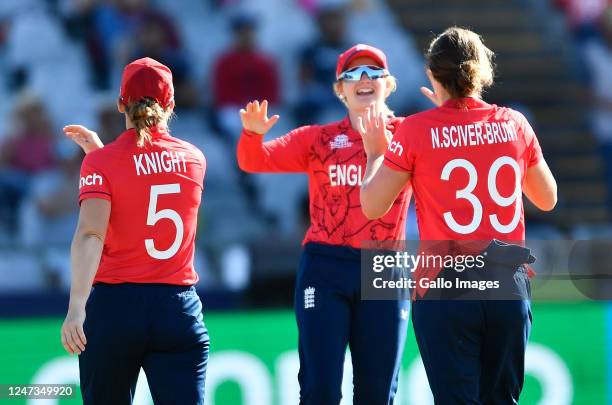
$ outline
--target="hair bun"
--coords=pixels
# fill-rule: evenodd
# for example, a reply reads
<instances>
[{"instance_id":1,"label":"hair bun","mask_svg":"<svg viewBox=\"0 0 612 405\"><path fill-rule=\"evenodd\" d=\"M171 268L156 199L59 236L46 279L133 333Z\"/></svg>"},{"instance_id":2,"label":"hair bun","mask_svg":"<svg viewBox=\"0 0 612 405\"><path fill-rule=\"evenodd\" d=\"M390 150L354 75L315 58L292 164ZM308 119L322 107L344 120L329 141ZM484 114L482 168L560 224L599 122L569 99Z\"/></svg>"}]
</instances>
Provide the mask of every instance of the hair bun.
<instances>
[{"instance_id":1,"label":"hair bun","mask_svg":"<svg viewBox=\"0 0 612 405\"><path fill-rule=\"evenodd\" d=\"M451 27L437 37L431 42L426 55L427 66L431 71L435 79L441 83L453 98L465 97L469 95L480 94L482 90L493 83L493 68L492 59L494 55L482 42L481 38L474 32L456 27Z\"/></svg>"},{"instance_id":2,"label":"hair bun","mask_svg":"<svg viewBox=\"0 0 612 405\"><path fill-rule=\"evenodd\" d=\"M465 61L464 61L459 64L459 68L464 74L473 75L473 74L478 72L480 65L478 61L474 60L467 60Z\"/></svg>"},{"instance_id":3,"label":"hair bun","mask_svg":"<svg viewBox=\"0 0 612 405\"><path fill-rule=\"evenodd\" d=\"M479 87L479 83L480 79L479 74L480 67L478 61L472 60L468 60L460 63L459 66L459 70L457 80L459 86L463 91L466 95L471 93Z\"/></svg>"}]
</instances>

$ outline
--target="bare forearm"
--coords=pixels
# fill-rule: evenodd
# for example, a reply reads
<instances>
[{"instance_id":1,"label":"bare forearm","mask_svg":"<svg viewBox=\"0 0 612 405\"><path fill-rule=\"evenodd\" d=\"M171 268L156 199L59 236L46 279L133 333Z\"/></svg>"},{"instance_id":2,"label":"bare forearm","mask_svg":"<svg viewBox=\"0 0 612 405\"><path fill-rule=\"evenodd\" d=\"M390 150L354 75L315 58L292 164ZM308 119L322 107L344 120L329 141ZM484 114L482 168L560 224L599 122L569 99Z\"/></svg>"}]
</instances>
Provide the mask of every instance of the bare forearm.
<instances>
[{"instance_id":1,"label":"bare forearm","mask_svg":"<svg viewBox=\"0 0 612 405\"><path fill-rule=\"evenodd\" d=\"M384 161L384 155L380 155L378 156L368 156L366 166L366 168L361 188L362 192L367 189L378 170L382 165Z\"/></svg>"},{"instance_id":2,"label":"bare forearm","mask_svg":"<svg viewBox=\"0 0 612 405\"><path fill-rule=\"evenodd\" d=\"M552 210L555 206L557 202L557 183L550 169L543 158L538 164L527 169L526 175L523 185L523 192L532 203L541 210L548 211Z\"/></svg>"},{"instance_id":3,"label":"bare forearm","mask_svg":"<svg viewBox=\"0 0 612 405\"><path fill-rule=\"evenodd\" d=\"M382 217L387 213L402 190L410 180L411 175L407 172L392 170L384 164L384 155L378 156L369 156L366 166L366 172L362 184L360 192L360 199L363 213L369 219L376 219Z\"/></svg>"},{"instance_id":4,"label":"bare forearm","mask_svg":"<svg viewBox=\"0 0 612 405\"><path fill-rule=\"evenodd\" d=\"M89 296L94 277L98 268L103 248L103 237L91 234L81 234L77 233L73 240L71 248L71 260L72 278L70 294L70 306L84 306Z\"/></svg>"},{"instance_id":5,"label":"bare forearm","mask_svg":"<svg viewBox=\"0 0 612 405\"><path fill-rule=\"evenodd\" d=\"M388 211L388 206L386 209L382 208L380 202L376 202L376 193L371 183L379 169L382 165L384 160L384 155L378 156L368 156L364 178L360 190L360 199L363 211L367 218L372 219L378 218Z\"/></svg>"}]
</instances>

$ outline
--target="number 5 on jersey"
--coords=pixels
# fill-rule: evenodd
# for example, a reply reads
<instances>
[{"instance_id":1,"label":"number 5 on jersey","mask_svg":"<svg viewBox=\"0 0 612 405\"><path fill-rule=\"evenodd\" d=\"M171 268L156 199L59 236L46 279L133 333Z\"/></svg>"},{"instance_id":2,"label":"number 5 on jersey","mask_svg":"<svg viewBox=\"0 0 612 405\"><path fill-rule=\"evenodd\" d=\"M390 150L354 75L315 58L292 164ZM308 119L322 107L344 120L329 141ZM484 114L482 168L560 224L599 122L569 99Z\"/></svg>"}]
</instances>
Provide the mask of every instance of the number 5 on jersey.
<instances>
[{"instance_id":1,"label":"number 5 on jersey","mask_svg":"<svg viewBox=\"0 0 612 405\"><path fill-rule=\"evenodd\" d=\"M154 226L160 219L169 219L174 223L176 230L176 234L175 239L171 246L166 250L161 251L155 248L154 239L145 239L145 245L147 253L153 258L162 260L171 258L178 252L183 238L184 230L183 222L179 214L175 211L171 209L164 209L157 212L157 204L158 196L166 194L176 194L181 192L179 183L172 184L156 185L151 186L149 204L147 218L147 226Z\"/></svg>"}]
</instances>

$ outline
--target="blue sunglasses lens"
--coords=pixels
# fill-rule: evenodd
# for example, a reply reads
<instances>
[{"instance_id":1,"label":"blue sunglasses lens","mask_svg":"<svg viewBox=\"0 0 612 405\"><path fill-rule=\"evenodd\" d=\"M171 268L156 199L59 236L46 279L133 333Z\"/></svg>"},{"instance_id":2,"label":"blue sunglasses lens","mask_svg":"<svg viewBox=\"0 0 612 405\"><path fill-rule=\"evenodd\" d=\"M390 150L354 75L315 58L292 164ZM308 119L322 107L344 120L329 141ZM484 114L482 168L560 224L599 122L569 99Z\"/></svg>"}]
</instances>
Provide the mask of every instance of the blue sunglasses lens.
<instances>
[{"instance_id":1,"label":"blue sunglasses lens","mask_svg":"<svg viewBox=\"0 0 612 405\"><path fill-rule=\"evenodd\" d=\"M357 66L359 67L352 68L341 73L338 80L359 81L364 74L371 80L372 80L388 76L386 70L377 66Z\"/></svg>"}]
</instances>

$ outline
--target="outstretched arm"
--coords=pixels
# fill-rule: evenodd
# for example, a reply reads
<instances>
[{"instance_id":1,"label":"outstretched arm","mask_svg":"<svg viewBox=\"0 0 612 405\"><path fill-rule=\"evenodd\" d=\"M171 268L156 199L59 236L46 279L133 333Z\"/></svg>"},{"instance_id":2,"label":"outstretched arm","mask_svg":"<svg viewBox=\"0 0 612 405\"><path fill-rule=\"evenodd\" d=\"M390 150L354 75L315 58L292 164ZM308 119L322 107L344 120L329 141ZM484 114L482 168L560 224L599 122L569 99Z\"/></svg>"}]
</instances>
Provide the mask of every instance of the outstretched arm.
<instances>
[{"instance_id":1,"label":"outstretched arm","mask_svg":"<svg viewBox=\"0 0 612 405\"><path fill-rule=\"evenodd\" d=\"M100 139L96 132L92 131L85 127L81 125L68 125L63 128L65 135L72 140L83 149L86 154L90 153L90 152L104 147L104 145Z\"/></svg>"},{"instance_id":2,"label":"outstretched arm","mask_svg":"<svg viewBox=\"0 0 612 405\"><path fill-rule=\"evenodd\" d=\"M364 214L367 218L372 220L382 217L389 211L400 192L410 180L411 176L410 173L394 170L383 164L384 158L384 154L377 157L373 156L368 156L365 178L362 183L360 194L361 207Z\"/></svg>"},{"instance_id":3,"label":"outstretched arm","mask_svg":"<svg viewBox=\"0 0 612 405\"><path fill-rule=\"evenodd\" d=\"M264 100L261 104L257 101L249 103L240 112L243 128L237 147L237 159L239 167L244 171L252 173L263 172L304 172L308 170L308 148L312 139L310 131L314 128L309 126L299 128L281 137L264 143L263 136L278 122L279 116L275 115L270 118L267 117L268 102Z\"/></svg>"},{"instance_id":4,"label":"outstretched arm","mask_svg":"<svg viewBox=\"0 0 612 405\"><path fill-rule=\"evenodd\" d=\"M411 177L410 173L391 169L383 164L385 151L387 150L390 139L390 135L386 130L384 115L374 109L368 109L365 116L359 118L359 129L362 136L367 157L366 172L360 190L360 200L363 213L369 219L376 219L385 215L389 210L399 194Z\"/></svg>"}]
</instances>

